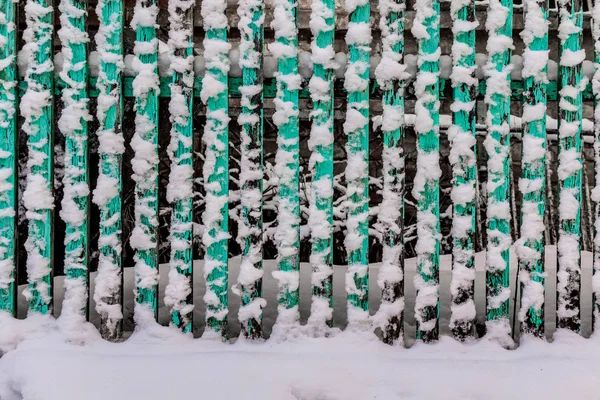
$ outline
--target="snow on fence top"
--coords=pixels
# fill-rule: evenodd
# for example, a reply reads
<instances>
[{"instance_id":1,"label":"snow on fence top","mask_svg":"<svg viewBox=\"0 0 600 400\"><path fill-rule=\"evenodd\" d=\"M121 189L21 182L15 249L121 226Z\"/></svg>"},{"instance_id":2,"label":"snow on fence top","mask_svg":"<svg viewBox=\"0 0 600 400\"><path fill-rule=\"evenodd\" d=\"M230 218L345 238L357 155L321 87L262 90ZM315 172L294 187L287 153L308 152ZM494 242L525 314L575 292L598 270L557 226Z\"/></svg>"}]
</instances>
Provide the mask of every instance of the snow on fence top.
<instances>
[{"instance_id":1,"label":"snow on fence top","mask_svg":"<svg viewBox=\"0 0 600 400\"><path fill-rule=\"evenodd\" d=\"M418 340L437 341L441 324L448 324L453 336L462 341L485 335L510 348L517 331L544 338L548 317L544 312L549 279L556 279L556 326L581 333L582 305L592 299L594 323L600 315L600 220L596 214L600 196L600 8L578 0L526 0L517 5L513 1L355 0L274 1L176 0L99 1L0 0L0 315L10 331L26 310L17 308L21 293L28 301L26 322L47 321L54 312L54 297L62 298L59 326L73 342L97 332L87 320L96 314L100 336L115 342L129 329L126 287L134 292L133 320L137 329L156 328L160 305L167 306L172 331L194 334L194 311L204 307L205 336L230 337L230 319L240 322L242 335L255 340L265 336L263 311L269 307L265 259L276 257L277 316L272 335L281 341L298 335L331 336L341 324L334 287L341 278L346 297L348 330L380 332L385 343L403 343L406 321L415 321ZM451 253L450 320L440 320L442 253ZM592 282L582 282L582 249L594 251ZM485 250L485 282L476 279L476 252ZM485 315L478 316L476 293L485 283ZM416 255L414 280L407 281L406 255ZM302 290L311 298L307 325L300 307ZM242 303L235 317L230 310L229 288ZM557 274L545 248L557 243ZM374 289L382 294L375 314L369 312ZM64 273L63 293L56 293L54 276ZM415 304L404 301L407 288L416 289ZM133 284L124 279L127 266L133 266ZM199 265L204 267L200 282L193 279ZM382 261L375 276L368 263ZM340 259L345 273L333 274ZM169 273L159 265L168 259ZM202 300L193 295L202 286Z\"/></svg>"}]
</instances>

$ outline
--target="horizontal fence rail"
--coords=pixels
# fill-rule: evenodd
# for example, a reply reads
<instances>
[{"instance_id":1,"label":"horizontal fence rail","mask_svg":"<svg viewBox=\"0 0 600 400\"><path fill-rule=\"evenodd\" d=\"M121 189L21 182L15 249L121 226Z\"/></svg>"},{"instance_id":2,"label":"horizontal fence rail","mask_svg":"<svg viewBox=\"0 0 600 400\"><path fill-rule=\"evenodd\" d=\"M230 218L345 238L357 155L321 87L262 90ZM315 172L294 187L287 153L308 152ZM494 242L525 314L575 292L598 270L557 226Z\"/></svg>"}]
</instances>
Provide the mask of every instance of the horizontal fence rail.
<instances>
[{"instance_id":1,"label":"horizontal fence rail","mask_svg":"<svg viewBox=\"0 0 600 400\"><path fill-rule=\"evenodd\" d=\"M365 331L378 329L385 344L404 343L406 314L414 314L417 338L429 343L440 339L440 256L451 253L449 332L460 342L486 335L510 349L519 333L546 336L545 294L552 278L556 283L556 327L582 333L582 292L582 249L593 251L592 302L594 325L600 314L600 262L598 205L600 201L600 27L598 3L591 17L581 0L525 0L518 6L512 0L462 1L414 0L347 1L341 6L330 0L312 2L244 0L233 6L224 0L169 0L167 8L155 0L120 1L52 0L0 1L0 312L16 317L20 283L27 282L28 315L53 313L55 274L65 274L61 321L73 340L89 318L91 289L103 339L120 341L124 333L124 267L134 268L134 323L142 328L158 320L161 253L168 252L169 270L164 295L170 325L185 334L194 334L193 307L205 307L205 337L230 338L229 279L241 303L237 318L246 339L263 339L265 264L268 242L276 249L277 316L272 335L282 340L300 333L326 337L334 330L334 260L343 258L348 330ZM301 262L305 253L310 270L310 316L306 325L300 324ZM477 318L476 252L485 252L485 323ZM204 304L194 304L194 259L203 258ZM381 304L374 316L369 310L370 280L381 290ZM374 241L381 245L379 276L368 274ZM416 261L414 282L408 282L405 268L409 242ZM545 248L557 244L556 275L550 276ZM238 277L230 277L230 258L241 254ZM414 309L408 309L405 295L410 284L416 290ZM519 281L511 293L511 271ZM90 288L92 264L98 271ZM267 150L276 148L273 161Z\"/></svg>"}]
</instances>

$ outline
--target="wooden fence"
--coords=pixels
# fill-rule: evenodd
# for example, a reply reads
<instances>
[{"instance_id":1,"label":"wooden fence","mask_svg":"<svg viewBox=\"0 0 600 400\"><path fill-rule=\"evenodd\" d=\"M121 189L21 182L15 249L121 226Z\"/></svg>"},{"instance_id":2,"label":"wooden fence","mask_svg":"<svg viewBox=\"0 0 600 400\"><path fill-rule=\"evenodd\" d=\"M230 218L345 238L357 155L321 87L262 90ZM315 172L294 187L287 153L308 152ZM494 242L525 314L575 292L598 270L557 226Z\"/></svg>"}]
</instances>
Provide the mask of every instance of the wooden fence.
<instances>
[{"instance_id":1,"label":"wooden fence","mask_svg":"<svg viewBox=\"0 0 600 400\"><path fill-rule=\"evenodd\" d=\"M186 333L192 333L194 170L194 103L202 102L205 119L202 136L204 207L201 236L204 256L206 334L228 338L229 125L241 127L240 216L237 238L243 253L235 292L242 298L238 317L246 338L261 339L263 259L263 140L266 99L274 99L274 112L267 117L277 128L277 152L274 171L278 193L276 241L278 270L274 274L279 284L277 330L285 333L299 326L300 180L308 180L312 305L308 326L313 334L325 334L332 327L334 232L334 127L343 126L346 154L344 206L348 329L380 328L385 343L403 341L404 310L404 202L406 195L404 142L409 131L417 142L416 174L411 184L417 211L417 264L415 313L418 340L435 341L439 337L440 203L440 130L449 139L452 170L452 267L450 328L455 339L475 338L475 262L479 194L477 134L485 135L486 173L486 332L507 346L511 342L509 270L518 269L521 331L544 337L545 243L548 175L547 145L551 135L558 144L558 214L557 327L580 332L582 217L584 189L582 150L587 137L595 150L596 181L600 181L600 110L594 109L595 120L584 119L584 103L600 99L600 73L595 63L591 71L584 71L586 56L600 63L600 4L584 13L582 0L559 0L552 14L547 1L526 0L517 5L511 0L451 0L449 9L436 0L415 0L408 11L404 0L346 0L342 11L333 0L312 0L309 12L300 13L294 0L240 0L236 6L240 59L230 63L231 8L222 0L168 0L168 23L158 25L160 10L157 0L137 0L129 23L136 36L132 55L124 54L125 13L123 0L99 0L94 12L99 24L94 38L87 34L88 8L87 0L61 0L56 9L51 0L0 1L0 309L17 316L17 221L21 215L29 222L25 244L29 313L52 313L54 265L64 265L65 293L62 312L75 327L88 317L89 254L99 252L94 298L103 338L119 341L123 332L123 248L130 245L135 255L135 323L142 324L157 318L159 197L164 195L172 206L170 226L170 269L164 302L170 309L171 325ZM369 277L369 134L378 131L383 140L381 202L376 209L383 250L379 277ZM123 154L127 145L133 149L132 178L135 185L135 224L128 242L122 239ZM159 98L168 98L170 175L166 188L158 180L158 140L167 131L159 128ZM60 210L55 209L54 139L58 131L65 139ZM299 168L301 106L310 104L309 170ZM511 127L522 143L518 202L512 201ZM299 21L309 28L311 79L299 75ZM600 307L600 240L594 239L593 316L598 319ZM125 97L135 98L135 134L126 144L123 133ZM377 279L383 298L375 318L368 316L369 279ZM54 258L55 214L65 223L64 257ZM442 73L441 32L452 32L450 73ZM513 20L518 21L523 47L521 65L513 61ZM91 207L99 208L98 248L91 247L89 218ZM405 10L418 51L405 57ZM553 64L548 26L557 19L559 50ZM27 165L18 165L20 132L27 135ZM89 162L89 138L95 135L99 141L97 166ZM548 102L558 102L557 126L547 125ZM479 34L486 39L486 56L482 63L475 50ZM348 57L337 57L334 44L343 36ZM240 98L240 111L232 121L228 102ZM55 76L55 33L60 54L61 69ZM451 111L451 124L444 124L441 106ZM405 115L405 100L414 102L414 115ZM593 202L600 202L599 185L590 193ZM511 108L522 106L521 118L511 117ZM277 70L269 77L266 53ZM168 46L168 58L159 57L159 46ZM519 262L510 264L510 247L515 251ZM241 77L229 76L232 68L241 68ZM344 111L335 107L335 100L343 98ZM202 47L194 41L201 26ZM160 33L168 30L168 41L159 41ZM518 239L513 244L512 227L518 228ZM89 104L94 97L96 113L92 116ZM340 63L345 63L345 76L339 77ZM586 54L584 40L594 39ZM512 218L518 203L520 218ZM90 170L98 177L90 184ZM272 38L265 41L265 26Z\"/></svg>"}]
</instances>

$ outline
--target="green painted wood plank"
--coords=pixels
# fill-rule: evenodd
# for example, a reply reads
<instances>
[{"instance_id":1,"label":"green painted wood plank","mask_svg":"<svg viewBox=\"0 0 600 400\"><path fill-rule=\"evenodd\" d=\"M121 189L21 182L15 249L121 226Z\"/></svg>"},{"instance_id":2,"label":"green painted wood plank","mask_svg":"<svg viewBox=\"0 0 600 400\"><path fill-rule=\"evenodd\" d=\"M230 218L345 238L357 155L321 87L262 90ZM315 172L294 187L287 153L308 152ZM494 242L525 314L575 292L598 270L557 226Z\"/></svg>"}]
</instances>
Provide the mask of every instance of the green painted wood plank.
<instances>
[{"instance_id":1,"label":"green painted wood plank","mask_svg":"<svg viewBox=\"0 0 600 400\"><path fill-rule=\"evenodd\" d=\"M406 6L405 0L380 0L380 27L382 34L382 59L375 72L378 84L384 89L382 120L383 146L382 160L383 164L383 197L379 209L378 219L383 238L382 262L377 283L382 291L382 302L375 319L377 325L381 328L383 342L389 344L403 344L404 302L404 228L405 162L403 142L405 133L404 118L404 97L406 81L409 77L405 65L402 64L404 55L404 13Z\"/></svg>"},{"instance_id":2,"label":"green painted wood plank","mask_svg":"<svg viewBox=\"0 0 600 400\"><path fill-rule=\"evenodd\" d=\"M276 42L270 45L270 51L277 59L278 74L277 79L277 89L273 121L278 130L277 140L278 148L276 156L275 172L278 178L278 187L279 199L277 220L278 224L275 236L278 254L277 261L279 270L273 273L279 285L278 302L278 313L274 335L278 333L289 334L289 331L299 325L299 257L300 241L299 150L300 140L299 136L298 103L301 78L298 72L298 45L297 12L298 3L294 0L277 0L275 6L275 17L273 22Z\"/></svg>"},{"instance_id":3,"label":"green painted wood plank","mask_svg":"<svg viewBox=\"0 0 600 400\"><path fill-rule=\"evenodd\" d=\"M417 262L418 273L415 279L416 295L415 315L417 323L417 338L427 342L437 341L439 334L439 278L440 246L439 187L441 172L439 165L439 101L440 83L439 79L440 5L438 0L418 0L417 11L412 31L418 42L419 69L416 82L417 87L416 120L415 130L418 136L417 163L417 173L413 190L413 194L417 202L418 217Z\"/></svg>"},{"instance_id":4,"label":"green painted wood plank","mask_svg":"<svg viewBox=\"0 0 600 400\"><path fill-rule=\"evenodd\" d=\"M16 212L18 171L17 166L17 145L18 141L17 120L17 67L16 63L17 47L16 20L17 4L11 0L0 0L0 65L0 85L3 89L0 93L0 310L16 316L16 298L17 292L16 277L16 231L17 217Z\"/></svg>"},{"instance_id":5,"label":"green painted wood plank","mask_svg":"<svg viewBox=\"0 0 600 400\"><path fill-rule=\"evenodd\" d=\"M453 202L452 231L452 252L451 309L450 326L454 338L463 341L474 338L474 332L476 313L474 298L475 274L474 249L475 241L477 178L476 135L476 101L477 81L475 77L476 62L475 45L475 30L477 24L474 1L453 0L451 4L451 16L453 20L454 37L453 46L453 71L451 77L453 92L451 108L453 125L449 128L447 133L451 148L449 160L453 167L453 172L451 197Z\"/></svg>"},{"instance_id":6,"label":"green painted wood plank","mask_svg":"<svg viewBox=\"0 0 600 400\"><path fill-rule=\"evenodd\" d=\"M54 203L53 190L54 172L53 168L54 142L54 100L52 96L54 81L52 57L53 53L53 23L54 19L53 4L51 0L33 0L34 6L25 8L27 27L23 35L25 39L24 50L28 58L28 66L25 78L27 89L23 95L20 110L21 115L24 119L22 129L28 136L28 170L26 188L23 194L26 216L29 221L28 235L25 245L27 252L27 266L29 286L24 293L29 303L29 313L51 314L53 303L53 255Z\"/></svg>"},{"instance_id":7,"label":"green painted wood plank","mask_svg":"<svg viewBox=\"0 0 600 400\"><path fill-rule=\"evenodd\" d=\"M158 268L157 245L158 213L158 106L159 82L157 62L158 58L158 45L156 24L158 9L156 0L137 0L131 25L136 33L136 41L134 66L138 73L132 84L135 98L135 132L130 144L135 153L132 161L133 179L135 183L135 223L130 242L131 247L135 252L135 306L134 315L136 323L143 326L158 318Z\"/></svg>"},{"instance_id":8,"label":"green painted wood plank","mask_svg":"<svg viewBox=\"0 0 600 400\"><path fill-rule=\"evenodd\" d=\"M187 334L192 334L193 310L193 183L194 178L193 157L193 87L194 83L193 60L193 23L195 0L169 1L169 45L171 53L171 62L173 73L170 87L171 97L169 107L171 126L171 140L168 150L171 162L171 167L167 192L167 199L173 206L171 221L171 251L169 280L165 290L165 305L170 308L170 324Z\"/></svg>"},{"instance_id":9,"label":"green painted wood plank","mask_svg":"<svg viewBox=\"0 0 600 400\"><path fill-rule=\"evenodd\" d=\"M227 2L223 0L203 0L201 9L206 35L203 42L206 71L202 84L201 98L207 109L203 141L205 145L205 159L203 169L206 208L203 217L204 227L203 242L206 249L204 264L204 273L207 289L204 299L206 303L206 324L205 337L218 337L224 340L228 337L228 241L229 206L228 202L229 186L228 124L230 120L228 114L228 83L227 74L229 70L228 52L231 46L227 40L227 19L225 14Z\"/></svg>"},{"instance_id":10,"label":"green painted wood plank","mask_svg":"<svg viewBox=\"0 0 600 400\"><path fill-rule=\"evenodd\" d=\"M582 78L582 67L585 55L583 48L583 12L581 0L559 0L560 30L570 32L561 37L561 61L559 67L560 91L559 114L559 164L558 168L559 188L559 223L557 293L557 327L581 332L581 313L580 309L581 295L581 223L582 189L582 129L583 109L581 88Z\"/></svg>"},{"instance_id":11,"label":"green painted wood plank","mask_svg":"<svg viewBox=\"0 0 600 400\"><path fill-rule=\"evenodd\" d=\"M314 104L310 137L308 144L311 152L309 167L312 178L309 202L309 218L308 223L311 233L311 276L312 288L311 311L308 323L314 335L322 336L326 335L333 322L333 291L332 287L333 269L333 189L334 185L333 172L334 138L334 69L336 65L334 60L335 12L335 0L313 0L311 11L311 28L314 39L311 44L312 53L324 55L313 61L313 75L309 84L311 98Z\"/></svg>"},{"instance_id":12,"label":"green painted wood plank","mask_svg":"<svg viewBox=\"0 0 600 400\"><path fill-rule=\"evenodd\" d=\"M546 175L546 147L547 63L543 64L538 61L548 57L548 40L547 27L539 29L539 19L548 20L548 0L525 0L525 27L522 36L527 47L523 57L537 60L532 64L539 65L539 69L531 68L527 74L523 74L524 85L523 128L522 175L519 186L523 199L521 207L521 238L515 243L519 262L519 275L521 295L521 307L519 314L523 333L543 338L544 332L544 236L545 228L544 223Z\"/></svg>"},{"instance_id":13,"label":"green painted wood plank","mask_svg":"<svg viewBox=\"0 0 600 400\"><path fill-rule=\"evenodd\" d=\"M86 31L87 9L87 0L61 0L59 6L61 29L57 32L61 42L64 59L60 77L67 85L62 91L63 108L58 123L58 129L65 137L63 189L60 216L65 223L65 255L64 259L65 277L65 295L61 312L61 321L67 335L73 337L82 333L82 325L90 314L87 305L89 286L88 258L89 254L89 201L88 128L88 121L92 120L89 110L87 89L88 81L88 46L89 38Z\"/></svg>"},{"instance_id":14,"label":"green painted wood plank","mask_svg":"<svg viewBox=\"0 0 600 400\"><path fill-rule=\"evenodd\" d=\"M512 61L512 26L513 0L492 0L489 5L487 21L490 62L486 72L487 80L495 89L486 95L485 100L488 111L486 120L487 134L484 144L488 157L487 163L488 173L487 185L489 193L486 230L488 238L486 264L486 336L492 337L505 347L510 347L514 344L511 335L511 326L509 318L510 308L510 247L512 242L511 229L510 197L511 189L510 140L510 103L511 99L509 91L511 86L509 67ZM495 16L506 16L499 19Z\"/></svg>"},{"instance_id":15,"label":"green painted wood plank","mask_svg":"<svg viewBox=\"0 0 600 400\"><path fill-rule=\"evenodd\" d=\"M264 0L241 0L238 9L240 20L238 26L241 33L241 48L242 85L240 91L242 95L242 112L238 119L241 129L242 141L240 183L242 187L241 196L241 226L237 239L242 249L242 258L236 291L241 297L241 306L238 314L244 336L250 339L262 339L262 310L266 303L262 296L262 279L264 274L262 266L263 250L263 157L263 92L264 8Z\"/></svg>"},{"instance_id":16,"label":"green painted wood plank","mask_svg":"<svg viewBox=\"0 0 600 400\"><path fill-rule=\"evenodd\" d=\"M99 124L97 133L99 144L99 171L98 182L94 192L93 201L99 208L100 218L98 246L99 250L98 273L95 282L94 298L96 305L96 310L100 316L100 333L105 340L116 341L121 337L123 325L122 303L123 299L122 250L122 156L124 152L124 141L122 132L123 98L122 72L123 68L123 2L119 0L99 0L95 13L100 17L99 29L95 38L100 58L100 73L96 82L98 101L96 116Z\"/></svg>"}]
</instances>

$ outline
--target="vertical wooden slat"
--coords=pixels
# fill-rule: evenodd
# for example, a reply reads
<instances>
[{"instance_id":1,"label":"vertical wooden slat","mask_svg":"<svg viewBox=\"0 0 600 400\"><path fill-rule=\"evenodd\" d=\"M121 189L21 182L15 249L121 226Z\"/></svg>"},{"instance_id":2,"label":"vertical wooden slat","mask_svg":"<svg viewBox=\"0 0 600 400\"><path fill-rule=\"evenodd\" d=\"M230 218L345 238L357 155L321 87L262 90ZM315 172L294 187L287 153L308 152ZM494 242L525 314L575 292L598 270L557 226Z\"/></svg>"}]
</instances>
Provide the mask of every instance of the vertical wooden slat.
<instances>
[{"instance_id":1,"label":"vertical wooden slat","mask_svg":"<svg viewBox=\"0 0 600 400\"><path fill-rule=\"evenodd\" d=\"M238 240L242 249L242 259L238 281L242 305L239 312L239 318L244 336L251 339L262 338L262 310L266 303L262 296L263 222L262 210L263 184L263 77L264 25L264 0L241 0L238 9L240 20L238 24L241 34L240 50L243 86L239 87L242 94L242 112L238 119L241 129L242 140L240 176L242 212Z\"/></svg>"},{"instance_id":2,"label":"vertical wooden slat","mask_svg":"<svg viewBox=\"0 0 600 400\"><path fill-rule=\"evenodd\" d=\"M526 46L523 57L524 61L523 78L523 132L522 173L519 188L523 198L521 210L521 225L520 238L516 243L516 248L519 259L519 277L521 292L521 307L518 319L523 323L522 332L542 337L544 333L544 228L546 172L545 158L546 154L547 67L548 51L548 28L547 24L548 10L547 0L524 0L525 19L525 26L521 35Z\"/></svg>"},{"instance_id":3,"label":"vertical wooden slat","mask_svg":"<svg viewBox=\"0 0 600 400\"><path fill-rule=\"evenodd\" d=\"M278 270L274 274L279 283L277 329L283 332L286 328L297 324L299 317L299 274L300 220L299 183L299 147L298 92L301 87L301 78L298 72L298 50L297 9L298 3L294 0L276 0L272 26L275 31L276 42L269 46L271 52L277 59L277 92L275 102L276 111L273 116L273 123L278 127L276 163L275 169L278 179L279 198L276 237L278 256Z\"/></svg>"},{"instance_id":4,"label":"vertical wooden slat","mask_svg":"<svg viewBox=\"0 0 600 400\"><path fill-rule=\"evenodd\" d=\"M416 11L412 32L419 44L418 59L419 67L415 84L415 92L417 99L415 106L416 121L415 130L418 136L417 151L417 170L413 190L413 194L417 202L417 233L418 237L416 245L418 272L415 282L417 292L415 310L417 325L417 337L425 342L436 341L439 335L439 279L440 245L439 188L441 173L439 165L439 59L440 55L439 36L440 5L438 0L417 0L415 7Z\"/></svg>"},{"instance_id":5,"label":"vertical wooden slat","mask_svg":"<svg viewBox=\"0 0 600 400\"><path fill-rule=\"evenodd\" d=\"M202 83L201 99L207 106L206 122L203 139L205 146L205 160L203 170L206 208L203 216L204 228L203 241L206 251L204 266L204 273L207 284L207 291L204 298L207 307L206 314L207 328L204 335L208 337L213 336L227 337L228 321L227 315L228 287L228 223L229 219L228 208L229 173L228 160L228 77L229 65L228 52L231 46L227 41L227 18L225 13L227 4L225 0L202 0L202 16L206 35L203 43L206 71Z\"/></svg>"},{"instance_id":6,"label":"vertical wooden slat","mask_svg":"<svg viewBox=\"0 0 600 400\"><path fill-rule=\"evenodd\" d=\"M511 68L513 41L512 36L513 0L491 0L487 11L488 49L488 64L486 68L486 92L485 101L488 111L486 119L487 135L484 144L488 156L487 165L488 172L487 189L488 193L487 210L486 295L486 323L487 335L494 338L505 347L512 347L511 328L509 319L510 305L510 247L512 242L511 229L511 191L512 173L510 151L510 140Z\"/></svg>"},{"instance_id":7,"label":"vertical wooden slat","mask_svg":"<svg viewBox=\"0 0 600 400\"><path fill-rule=\"evenodd\" d=\"M193 111L194 64L193 45L193 21L195 0L170 0L169 5L169 20L170 24L169 41L172 74L170 87L171 95L169 106L171 126L171 140L168 150L171 162L171 168L167 190L167 200L174 205L171 220L171 252L169 281L165 289L165 305L171 309L171 324L185 333L192 333L193 287L193 251L192 247L193 229Z\"/></svg>"},{"instance_id":8,"label":"vertical wooden slat","mask_svg":"<svg viewBox=\"0 0 600 400\"><path fill-rule=\"evenodd\" d=\"M348 320L349 328L357 328L366 323L368 318L368 237L369 209L369 178L368 169L369 147L369 86L371 33L370 20L370 3L358 3L354 1L346 1L345 8L349 15L348 31L345 38L348 46L349 60L345 76L344 86L347 91L346 119L343 126L344 132L347 136L346 150L347 162L345 173L347 187L346 196L347 213L345 246L348 258L348 265L346 275L346 290L348 302Z\"/></svg>"},{"instance_id":9,"label":"vertical wooden slat","mask_svg":"<svg viewBox=\"0 0 600 400\"><path fill-rule=\"evenodd\" d=\"M474 336L474 326L476 314L474 298L475 268L474 258L477 186L476 129L476 93L478 81L475 77L475 30L478 24L475 15L475 1L466 3L461 0L453 0L451 7L454 37L453 48L453 67L451 77L453 92L451 109L453 124L447 132L451 147L449 160L453 167L453 185L451 195L453 206L453 223L452 227L453 247L452 253L453 257L451 291L451 310L450 327L455 338L462 341Z\"/></svg>"},{"instance_id":10,"label":"vertical wooden slat","mask_svg":"<svg viewBox=\"0 0 600 400\"><path fill-rule=\"evenodd\" d=\"M137 0L131 24L136 33L133 68L137 74L133 82L133 90L135 98L135 133L131 142L134 153L132 162L133 178L135 185L135 225L129 243L134 250L136 295L135 316L136 323L143 325L158 316L158 268L157 245L158 207L158 105L159 81L157 61L158 57L158 45L156 25L158 9L156 0Z\"/></svg>"},{"instance_id":11,"label":"vertical wooden slat","mask_svg":"<svg viewBox=\"0 0 600 400\"><path fill-rule=\"evenodd\" d=\"M410 77L405 71L406 67L403 63L404 49L404 13L406 5L405 0L380 0L379 5L383 50L381 61L375 72L378 83L384 91L383 96L382 130L383 134L383 196L378 216L383 238L383 251L378 283L382 291L382 302L376 318L377 325L381 328L384 342L389 344L402 343L403 339L404 293L404 255L403 230L405 182L404 133L404 100L405 80Z\"/></svg>"},{"instance_id":12,"label":"vertical wooden slat","mask_svg":"<svg viewBox=\"0 0 600 400\"><path fill-rule=\"evenodd\" d=\"M594 48L594 65L595 69L592 81L592 85L594 93L594 146L595 187L592 193L592 199L594 202L594 222L593 261L593 301L592 305L593 313L593 330L595 331L600 323L600 0L595 0L592 15L592 32Z\"/></svg>"},{"instance_id":13,"label":"vertical wooden slat","mask_svg":"<svg viewBox=\"0 0 600 400\"><path fill-rule=\"evenodd\" d=\"M123 2L119 0L99 0L96 11L100 21L99 30L95 37L96 44L100 59L100 69L97 81L98 97L96 114L99 125L97 132L99 144L99 172L97 185L94 191L93 201L99 208L100 218L98 246L99 250L98 272L95 283L94 299L96 304L96 309L100 316L100 333L104 339L115 341L121 337L123 321L122 306L123 293L122 254L122 155L125 151L122 131L123 101L122 75L123 67Z\"/></svg>"},{"instance_id":14,"label":"vertical wooden slat","mask_svg":"<svg viewBox=\"0 0 600 400\"><path fill-rule=\"evenodd\" d=\"M17 120L17 98L16 33L16 20L17 4L11 0L0 0L0 123L0 309L16 317L16 236L17 164L17 145L18 141Z\"/></svg>"},{"instance_id":15,"label":"vertical wooden slat","mask_svg":"<svg viewBox=\"0 0 600 400\"><path fill-rule=\"evenodd\" d=\"M327 331L327 327L331 327L333 322L333 293L332 289L333 267L333 165L334 139L333 133L334 123L334 93L333 89L335 60L334 42L335 30L335 0L313 0L311 11L311 29L313 36L311 47L313 55L313 75L309 84L310 95L314 105L311 130L308 145L311 152L309 163L309 169L312 176L308 222L311 232L311 254L310 259L312 271L312 298L309 325L315 329L314 334L320 334Z\"/></svg>"},{"instance_id":16,"label":"vertical wooden slat","mask_svg":"<svg viewBox=\"0 0 600 400\"><path fill-rule=\"evenodd\" d=\"M585 52L582 48L583 40L583 19L582 0L559 0L560 31L565 32L560 34L561 46L561 55L559 71L560 86L559 119L559 157L558 176L560 184L559 199L559 229L557 287L557 328L565 328L578 332L581 328L580 296L581 290L581 217L582 195L582 121L583 117L582 96L582 65L585 58Z\"/></svg>"},{"instance_id":17,"label":"vertical wooden slat","mask_svg":"<svg viewBox=\"0 0 600 400\"><path fill-rule=\"evenodd\" d=\"M62 93L63 108L58 123L58 129L65 137L65 169L63 179L63 198L61 202L60 216L65 223L65 292L61 317L68 335L74 335L81 331L81 325L88 315L88 249L89 241L88 228L89 208L88 121L92 120L89 113L87 48L89 40L86 29L87 11L87 0L61 0L59 5L61 29L57 32L62 45L63 67L59 77L66 83Z\"/></svg>"},{"instance_id":18,"label":"vertical wooden slat","mask_svg":"<svg viewBox=\"0 0 600 400\"><path fill-rule=\"evenodd\" d=\"M20 112L24 120L22 129L28 136L28 168L26 188L23 194L26 216L29 222L28 236L25 245L27 252L27 268L29 287L24 293L29 302L29 311L44 314L52 313L53 297L52 289L53 267L53 233L54 223L53 170L54 138L53 134L54 116L54 103L53 99L54 87L53 56L53 4L51 0L30 0L25 6L27 28L23 34L25 42L23 50L27 56L27 70L25 76L27 88L20 105Z\"/></svg>"}]
</instances>

